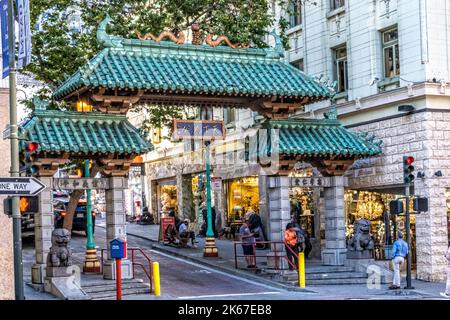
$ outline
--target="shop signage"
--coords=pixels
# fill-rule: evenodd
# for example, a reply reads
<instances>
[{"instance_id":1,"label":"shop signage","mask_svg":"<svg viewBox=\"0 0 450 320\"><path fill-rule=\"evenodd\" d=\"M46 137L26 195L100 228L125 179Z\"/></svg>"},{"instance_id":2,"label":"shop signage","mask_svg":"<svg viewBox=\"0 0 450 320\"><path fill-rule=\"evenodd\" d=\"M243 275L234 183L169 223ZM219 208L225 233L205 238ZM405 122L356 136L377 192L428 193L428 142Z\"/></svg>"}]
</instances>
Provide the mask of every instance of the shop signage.
<instances>
[{"instance_id":1,"label":"shop signage","mask_svg":"<svg viewBox=\"0 0 450 320\"><path fill-rule=\"evenodd\" d=\"M162 217L160 220L160 240L166 241L167 240L167 233L166 231L169 225L171 225L175 226L175 221L174 217Z\"/></svg>"},{"instance_id":2,"label":"shop signage","mask_svg":"<svg viewBox=\"0 0 450 320\"><path fill-rule=\"evenodd\" d=\"M109 178L54 178L54 189L70 190L74 190L103 189L109 189Z\"/></svg>"},{"instance_id":3,"label":"shop signage","mask_svg":"<svg viewBox=\"0 0 450 320\"><path fill-rule=\"evenodd\" d=\"M211 140L225 140L225 133L224 122L219 120L179 120L175 119L173 123L173 136L175 140L188 139Z\"/></svg>"},{"instance_id":4,"label":"shop signage","mask_svg":"<svg viewBox=\"0 0 450 320\"><path fill-rule=\"evenodd\" d=\"M293 187L329 187L331 186L331 182L329 177L292 177L291 179L290 186Z\"/></svg>"},{"instance_id":5,"label":"shop signage","mask_svg":"<svg viewBox=\"0 0 450 320\"><path fill-rule=\"evenodd\" d=\"M222 189L222 178L220 177L211 177L211 184L212 190L217 191L221 191Z\"/></svg>"}]
</instances>

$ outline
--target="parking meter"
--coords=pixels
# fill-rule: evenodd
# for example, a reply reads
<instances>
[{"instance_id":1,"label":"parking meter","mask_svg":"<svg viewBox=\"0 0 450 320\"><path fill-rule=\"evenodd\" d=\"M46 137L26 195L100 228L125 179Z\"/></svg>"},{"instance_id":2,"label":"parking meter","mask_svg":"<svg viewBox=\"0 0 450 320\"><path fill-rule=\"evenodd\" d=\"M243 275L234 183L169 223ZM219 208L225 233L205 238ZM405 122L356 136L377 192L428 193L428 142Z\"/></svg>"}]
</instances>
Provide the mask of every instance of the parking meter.
<instances>
[{"instance_id":1,"label":"parking meter","mask_svg":"<svg viewBox=\"0 0 450 320\"><path fill-rule=\"evenodd\" d=\"M122 293L121 290L121 259L126 258L126 254L127 250L126 245L126 241L122 239L118 238L117 238L110 241L110 255L112 259L115 259L116 265L116 296L117 300L121 300Z\"/></svg>"}]
</instances>

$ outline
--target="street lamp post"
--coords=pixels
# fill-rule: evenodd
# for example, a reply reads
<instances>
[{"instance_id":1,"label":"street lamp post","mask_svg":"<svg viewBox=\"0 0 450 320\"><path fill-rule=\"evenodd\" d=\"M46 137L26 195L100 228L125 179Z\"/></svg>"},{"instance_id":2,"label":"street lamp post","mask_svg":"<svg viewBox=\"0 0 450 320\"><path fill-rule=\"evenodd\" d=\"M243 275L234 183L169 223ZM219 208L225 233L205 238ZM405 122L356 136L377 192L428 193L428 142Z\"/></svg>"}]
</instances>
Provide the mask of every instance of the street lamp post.
<instances>
[{"instance_id":1,"label":"street lamp post","mask_svg":"<svg viewBox=\"0 0 450 320\"><path fill-rule=\"evenodd\" d=\"M97 256L93 234L92 204L91 203L91 190L87 188L86 193L86 216L87 222L86 231L87 235L86 254L83 269L84 273L96 273L100 272L100 263ZM85 160L85 176L86 178L90 177L89 160Z\"/></svg>"},{"instance_id":2,"label":"street lamp post","mask_svg":"<svg viewBox=\"0 0 450 320\"><path fill-rule=\"evenodd\" d=\"M206 234L205 245L203 253L204 257L218 257L218 248L217 250L213 229L212 213L211 196L211 186L210 163L210 141L206 141L205 144L206 171L206 188L207 222L207 229Z\"/></svg>"}]
</instances>

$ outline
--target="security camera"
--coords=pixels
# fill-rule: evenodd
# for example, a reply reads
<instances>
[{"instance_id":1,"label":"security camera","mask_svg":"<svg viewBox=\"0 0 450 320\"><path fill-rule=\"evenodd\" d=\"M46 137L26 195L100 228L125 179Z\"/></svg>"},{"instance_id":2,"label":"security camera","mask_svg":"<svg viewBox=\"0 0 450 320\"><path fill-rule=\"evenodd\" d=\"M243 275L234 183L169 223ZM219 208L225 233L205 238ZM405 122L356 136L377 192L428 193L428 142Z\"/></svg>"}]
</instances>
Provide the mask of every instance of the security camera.
<instances>
[{"instance_id":1,"label":"security camera","mask_svg":"<svg viewBox=\"0 0 450 320\"><path fill-rule=\"evenodd\" d=\"M379 79L378 77L373 77L369 83L370 86L373 86L377 81L378 83Z\"/></svg>"}]
</instances>

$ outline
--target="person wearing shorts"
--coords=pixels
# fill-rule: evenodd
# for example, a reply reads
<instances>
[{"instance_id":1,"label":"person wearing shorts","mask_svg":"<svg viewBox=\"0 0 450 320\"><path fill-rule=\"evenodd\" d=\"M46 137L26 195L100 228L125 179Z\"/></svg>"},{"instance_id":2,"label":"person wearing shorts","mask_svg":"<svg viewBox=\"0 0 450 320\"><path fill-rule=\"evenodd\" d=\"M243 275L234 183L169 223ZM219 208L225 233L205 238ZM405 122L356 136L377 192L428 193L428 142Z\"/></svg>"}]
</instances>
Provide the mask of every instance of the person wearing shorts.
<instances>
[{"instance_id":1,"label":"person wearing shorts","mask_svg":"<svg viewBox=\"0 0 450 320\"><path fill-rule=\"evenodd\" d=\"M240 228L239 233L241 238L243 251L247 264L247 268L256 268L256 263L255 250L256 240L253 233L252 234L249 228L249 222L247 218Z\"/></svg>"}]
</instances>

